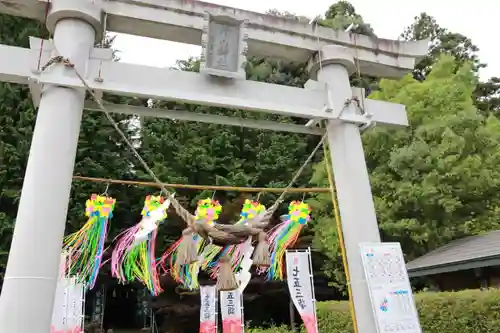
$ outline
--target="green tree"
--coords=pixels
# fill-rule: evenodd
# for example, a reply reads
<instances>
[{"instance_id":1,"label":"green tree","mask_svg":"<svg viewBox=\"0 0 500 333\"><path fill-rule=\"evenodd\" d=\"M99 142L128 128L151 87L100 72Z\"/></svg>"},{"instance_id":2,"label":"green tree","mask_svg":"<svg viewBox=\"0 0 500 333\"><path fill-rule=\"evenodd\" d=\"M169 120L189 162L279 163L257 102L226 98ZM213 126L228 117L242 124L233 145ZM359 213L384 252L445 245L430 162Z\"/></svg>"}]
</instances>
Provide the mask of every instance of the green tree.
<instances>
[{"instance_id":1,"label":"green tree","mask_svg":"<svg viewBox=\"0 0 500 333\"><path fill-rule=\"evenodd\" d=\"M478 109L482 111L486 114L494 114L498 115L500 111L500 77L491 77L488 81L484 82L480 82L474 92L474 97L475 103Z\"/></svg>"},{"instance_id":2,"label":"green tree","mask_svg":"<svg viewBox=\"0 0 500 333\"><path fill-rule=\"evenodd\" d=\"M406 29L401 36L404 40L419 40L430 39L430 49L427 55L417 64L413 73L415 78L419 80L423 80L432 68L433 65L442 54L447 54L453 56L456 60L456 70L464 63L470 63L474 72L479 76L479 70L488 66L481 62L478 55L479 49L470 38L458 33L452 32L440 26L433 17L425 13L421 13L420 16L415 17L414 23ZM477 108L484 113L496 113L500 111L500 78L496 77L492 77L487 82L479 82L474 93L474 101Z\"/></svg>"},{"instance_id":3,"label":"green tree","mask_svg":"<svg viewBox=\"0 0 500 333\"><path fill-rule=\"evenodd\" d=\"M476 83L476 78L472 65L465 64L456 69L456 61L450 56L443 56L433 67L426 80L421 82L408 76L398 81L382 80L380 91L373 94L372 98L398 103L406 105L410 121L410 128L397 130L377 128L364 136L365 150L381 234L384 241L400 241L407 259L413 259L454 239L499 228L496 216L500 209L500 172L498 168L500 161L500 121L494 117L481 115L474 106L472 96ZM332 219L323 213L317 223L315 244L333 260L329 267L329 274L336 283L343 284L338 248L335 243L337 236ZM313 206L323 212L332 209L327 197L318 196L310 201ZM324 168L318 166L312 182L318 185L325 184Z\"/></svg>"},{"instance_id":4,"label":"green tree","mask_svg":"<svg viewBox=\"0 0 500 333\"><path fill-rule=\"evenodd\" d=\"M365 22L361 15L357 13L354 6L349 1L338 1L329 7L325 14L325 18L319 21L321 25L338 30L345 30L352 25L351 32L369 36L376 37L374 30L369 24Z\"/></svg>"},{"instance_id":5,"label":"green tree","mask_svg":"<svg viewBox=\"0 0 500 333\"><path fill-rule=\"evenodd\" d=\"M422 13L414 18L414 23L405 29L401 36L405 40L419 40L430 39L430 48L428 54L415 66L414 77L419 80L424 79L431 70L433 65L439 58L443 54L448 54L452 56L456 59L456 70L466 62L471 64L474 71L477 72L480 68L484 68L486 65L480 62L478 55L479 48L473 43L471 39L461 34L452 32L447 29L440 26L437 22L435 18L426 13Z\"/></svg>"},{"instance_id":6,"label":"green tree","mask_svg":"<svg viewBox=\"0 0 500 333\"><path fill-rule=\"evenodd\" d=\"M318 22L322 26L344 31L350 28L350 32L376 38L377 37L373 29L369 24L365 22L361 15L357 13L354 6L349 1L338 1L329 7L325 14L324 19L319 19ZM357 71L350 76L351 86L361 87L366 89L367 93L378 89L378 83L379 79L378 78L362 75L357 67Z\"/></svg>"}]
</instances>

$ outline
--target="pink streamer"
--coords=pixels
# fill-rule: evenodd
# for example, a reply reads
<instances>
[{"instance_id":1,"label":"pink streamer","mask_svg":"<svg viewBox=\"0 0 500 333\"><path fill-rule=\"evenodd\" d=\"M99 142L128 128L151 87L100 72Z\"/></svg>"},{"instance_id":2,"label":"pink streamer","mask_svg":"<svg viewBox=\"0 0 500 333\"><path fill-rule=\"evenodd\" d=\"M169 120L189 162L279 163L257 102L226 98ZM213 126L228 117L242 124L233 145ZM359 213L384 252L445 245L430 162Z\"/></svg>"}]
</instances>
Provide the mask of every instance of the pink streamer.
<instances>
[{"instance_id":1,"label":"pink streamer","mask_svg":"<svg viewBox=\"0 0 500 333\"><path fill-rule=\"evenodd\" d=\"M127 229L115 238L120 240L116 243L111 259L111 266L112 276L116 277L120 282L125 283L126 281L126 277L124 272L122 263L126 255L134 241L134 237L136 233L140 230L140 224L136 224L136 225Z\"/></svg>"},{"instance_id":2,"label":"pink streamer","mask_svg":"<svg viewBox=\"0 0 500 333\"><path fill-rule=\"evenodd\" d=\"M216 333L216 326L214 322L210 321L200 322L200 333Z\"/></svg>"},{"instance_id":3,"label":"pink streamer","mask_svg":"<svg viewBox=\"0 0 500 333\"><path fill-rule=\"evenodd\" d=\"M80 327L76 327L72 329L60 330L55 329L54 326L51 326L51 328L50 333L84 333L84 332Z\"/></svg>"},{"instance_id":4,"label":"pink streamer","mask_svg":"<svg viewBox=\"0 0 500 333\"><path fill-rule=\"evenodd\" d=\"M301 317L304 323L305 328L307 333L318 333L318 330L316 316L313 314L303 314L305 315L301 315Z\"/></svg>"},{"instance_id":5,"label":"pink streamer","mask_svg":"<svg viewBox=\"0 0 500 333\"><path fill-rule=\"evenodd\" d=\"M230 257L230 261L234 272L236 269L241 262L243 258L243 249L245 245L244 243L243 243L235 245L231 245L227 251L224 252L227 253L231 253ZM217 280L217 278L219 274L220 262L220 257L219 259L215 265L209 268L210 276L213 280Z\"/></svg>"}]
</instances>

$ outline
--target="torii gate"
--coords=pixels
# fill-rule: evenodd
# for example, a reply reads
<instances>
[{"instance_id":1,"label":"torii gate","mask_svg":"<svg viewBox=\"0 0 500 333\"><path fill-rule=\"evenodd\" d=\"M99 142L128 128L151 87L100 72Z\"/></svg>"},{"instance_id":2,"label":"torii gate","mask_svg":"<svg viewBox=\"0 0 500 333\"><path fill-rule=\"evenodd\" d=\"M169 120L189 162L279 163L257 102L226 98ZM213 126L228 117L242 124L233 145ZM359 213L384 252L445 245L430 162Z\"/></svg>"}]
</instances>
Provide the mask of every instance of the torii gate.
<instances>
[{"instance_id":1,"label":"torii gate","mask_svg":"<svg viewBox=\"0 0 500 333\"><path fill-rule=\"evenodd\" d=\"M192 0L52 0L46 26L54 34L53 42L44 42L41 63L48 61L55 48L61 57L69 58L94 91L273 113L310 119L310 124L326 118L328 136L352 284L353 299L360 333L375 333L376 328L358 246L362 242L380 242L380 238L360 134L360 127L375 123L382 125L408 126L405 106L372 100L365 100L363 115L351 98L364 94L358 89L351 89L348 76L355 69L355 59L361 73L374 76L398 78L413 69L416 60L427 53L427 42L402 42L379 39L318 27L314 25ZM37 67L41 41L33 38L30 49L0 45L0 81L30 85L34 100L39 107L0 302L0 333L49 333L62 240L64 231L81 119L84 107L95 109L95 104L85 102L84 87L73 71L59 64L41 74ZM93 48L103 33L103 26L112 31L193 44L203 46L203 63L201 74L113 62L109 50ZM305 89L246 81L242 67L246 54L280 58L301 62L309 61L311 78ZM119 105L108 105L110 111L160 117L323 135L323 130L317 127L292 125ZM43 20L47 0L0 0L0 12ZM212 51L216 44L225 46L225 52Z\"/></svg>"}]
</instances>

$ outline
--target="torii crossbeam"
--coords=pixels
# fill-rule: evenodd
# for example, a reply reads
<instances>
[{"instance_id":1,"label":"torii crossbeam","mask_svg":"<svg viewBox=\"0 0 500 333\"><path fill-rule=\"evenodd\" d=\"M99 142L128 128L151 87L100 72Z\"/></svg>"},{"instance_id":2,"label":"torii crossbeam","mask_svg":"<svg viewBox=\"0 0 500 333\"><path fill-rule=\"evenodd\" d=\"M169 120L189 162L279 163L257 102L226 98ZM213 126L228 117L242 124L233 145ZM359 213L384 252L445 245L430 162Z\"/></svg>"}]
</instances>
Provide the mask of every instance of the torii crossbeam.
<instances>
[{"instance_id":1,"label":"torii crossbeam","mask_svg":"<svg viewBox=\"0 0 500 333\"><path fill-rule=\"evenodd\" d=\"M379 233L359 128L374 123L393 126L408 126L405 106L366 99L363 111L352 100L363 95L362 91L350 87L349 75L354 70L355 58L363 74L397 78L412 70L416 60L427 53L427 42L401 42L372 38L323 28L301 22L196 1L172 0L52 0L46 25L55 38L45 42L40 61L42 65L56 54L68 58L96 93L108 92L119 95L136 96L272 113L328 122L327 129L345 241L359 333L375 333L376 329L358 246L362 242L380 242ZM0 45L0 81L29 84L38 112L0 302L0 333L49 333L59 261L82 113L84 108L96 109L95 104L85 101L84 87L73 71L59 64L41 73L38 64L41 41L32 37L30 49ZM113 62L108 50L94 48L95 42L102 36L104 16L108 30L193 44L202 45L203 55L202 74ZM303 89L246 81L242 69L246 55L268 56L309 63L312 80ZM109 111L178 119L322 135L324 130L318 128L176 112L119 105L107 105ZM46 2L34 0L1 0L0 12L43 20ZM216 41L230 47L221 53L214 47Z\"/></svg>"}]
</instances>

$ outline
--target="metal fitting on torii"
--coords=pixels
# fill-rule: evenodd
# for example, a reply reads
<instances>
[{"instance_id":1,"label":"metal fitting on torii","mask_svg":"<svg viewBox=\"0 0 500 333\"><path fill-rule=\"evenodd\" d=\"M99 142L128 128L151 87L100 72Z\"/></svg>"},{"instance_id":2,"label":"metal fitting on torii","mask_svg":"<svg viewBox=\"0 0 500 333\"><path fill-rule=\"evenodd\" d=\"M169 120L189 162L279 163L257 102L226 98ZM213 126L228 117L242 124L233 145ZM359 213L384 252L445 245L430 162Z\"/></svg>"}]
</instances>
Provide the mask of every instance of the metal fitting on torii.
<instances>
[{"instance_id":1,"label":"metal fitting on torii","mask_svg":"<svg viewBox=\"0 0 500 333\"><path fill-rule=\"evenodd\" d=\"M305 85L305 89L321 89L326 92L325 103L322 113L327 113L334 114L337 120L347 122L358 124L362 132L374 126L373 115L370 111L365 109L364 102L364 89L353 87L346 87L342 84L337 85L336 82L327 81L323 76L324 71L326 76L334 67L337 72L341 68L340 73L344 72L348 76L356 71L355 61L352 49L343 46L333 45L323 46L309 61L308 66L311 79ZM306 126L311 127L318 123L319 119L312 119Z\"/></svg>"},{"instance_id":2,"label":"metal fitting on torii","mask_svg":"<svg viewBox=\"0 0 500 333\"><path fill-rule=\"evenodd\" d=\"M365 111L367 108L372 110L375 106L372 99L365 103L364 98L365 91L363 88L351 87L353 97L345 99L341 107L337 109L337 120L347 122L358 124L361 132L363 132L374 127L376 123L373 119L373 113ZM308 80L304 87L305 89L322 90L326 91L327 96L326 99L325 106L320 114L327 113L335 113L335 107L328 95L331 94L328 83L319 82L311 80ZM312 119L306 124L306 127L315 127L323 118L320 116L318 118ZM343 112L347 109L354 110L354 112L348 113ZM369 104L367 106L363 104Z\"/></svg>"}]
</instances>

